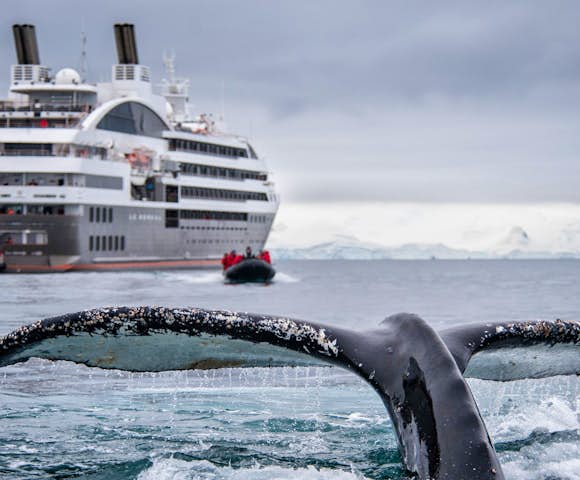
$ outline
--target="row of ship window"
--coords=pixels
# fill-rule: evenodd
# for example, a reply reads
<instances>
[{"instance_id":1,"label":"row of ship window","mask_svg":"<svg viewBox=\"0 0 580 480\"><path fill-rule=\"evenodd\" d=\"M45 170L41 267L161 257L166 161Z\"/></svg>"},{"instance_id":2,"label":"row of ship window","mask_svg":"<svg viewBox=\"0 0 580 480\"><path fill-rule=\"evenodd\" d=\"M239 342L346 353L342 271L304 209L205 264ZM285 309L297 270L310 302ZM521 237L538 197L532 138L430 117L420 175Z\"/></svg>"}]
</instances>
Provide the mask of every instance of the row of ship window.
<instances>
[{"instance_id":1,"label":"row of ship window","mask_svg":"<svg viewBox=\"0 0 580 480\"><path fill-rule=\"evenodd\" d=\"M165 210L165 228L179 228L179 219L196 220L211 220L234 221L247 221L248 217L248 213L232 212L200 211L199 210Z\"/></svg>"},{"instance_id":2,"label":"row of ship window","mask_svg":"<svg viewBox=\"0 0 580 480\"><path fill-rule=\"evenodd\" d=\"M122 177L118 177L97 175L65 173L51 173L29 172L20 173L12 172L0 173L0 185L7 186L65 186L95 188L101 188L122 190L123 186L123 181Z\"/></svg>"},{"instance_id":3,"label":"row of ship window","mask_svg":"<svg viewBox=\"0 0 580 480\"><path fill-rule=\"evenodd\" d=\"M108 157L107 149L95 146L60 143L7 143L0 143L0 155L13 156L60 156L93 157L104 159ZM173 139L169 141L169 151L176 151L191 152L235 158L257 158L253 149L249 146L249 154L247 149L218 145L203 142ZM191 169L195 167L205 167L202 165L181 164L183 173L195 174ZM245 171L236 169L228 169L228 178L238 178L239 172ZM32 127L35 120L23 120L21 125L13 125L23 127ZM200 175L211 175L211 173L206 173L200 168ZM63 126L59 122L56 126ZM254 172L245 172L249 174ZM188 169L187 173L184 169Z\"/></svg>"},{"instance_id":4,"label":"row of ship window","mask_svg":"<svg viewBox=\"0 0 580 480\"><path fill-rule=\"evenodd\" d=\"M258 244L261 242L258 240L253 240L237 239L239 240L231 239L232 240L224 239L201 239L197 240L195 239L186 240L186 243L193 244L211 244L213 243L218 244L220 243L225 244L229 244L233 246L236 245L240 245L243 247L247 246L248 243L254 244Z\"/></svg>"},{"instance_id":5,"label":"row of ship window","mask_svg":"<svg viewBox=\"0 0 580 480\"><path fill-rule=\"evenodd\" d=\"M13 215L65 215L65 205L24 205L20 204L16 205L4 204L0 206L0 214Z\"/></svg>"},{"instance_id":6,"label":"row of ship window","mask_svg":"<svg viewBox=\"0 0 580 480\"><path fill-rule=\"evenodd\" d=\"M169 139L169 151L179 151L192 152L213 155L231 157L236 158L240 157L247 158L249 157L256 158L255 153L251 149L249 155L246 149L209 143L197 141L178 139Z\"/></svg>"},{"instance_id":7,"label":"row of ship window","mask_svg":"<svg viewBox=\"0 0 580 480\"><path fill-rule=\"evenodd\" d=\"M267 181L267 174L263 173L245 170L216 167L211 167L206 165L185 163L180 163L179 167L181 174L195 176L207 176L232 179L242 179L240 180L250 179L263 181Z\"/></svg>"},{"instance_id":8,"label":"row of ship window","mask_svg":"<svg viewBox=\"0 0 580 480\"><path fill-rule=\"evenodd\" d=\"M236 231L248 231L247 227L218 227L192 226L180 226L180 229L193 230L215 230Z\"/></svg>"},{"instance_id":9,"label":"row of ship window","mask_svg":"<svg viewBox=\"0 0 580 480\"><path fill-rule=\"evenodd\" d=\"M250 216L249 221L251 223L267 223L268 219L269 218L265 215L259 215L255 216Z\"/></svg>"},{"instance_id":10,"label":"row of ship window","mask_svg":"<svg viewBox=\"0 0 580 480\"><path fill-rule=\"evenodd\" d=\"M193 210L166 210L166 218L188 220L203 220L236 221L254 223L268 223L268 216L264 215L248 215L247 213L237 212L209 211ZM89 223L113 223L114 217L112 207L89 207ZM65 215L65 205L26 205L26 214L49 215ZM24 205L14 205L2 204L0 207L0 214L16 215L20 215L24 213ZM188 226L187 229L211 230L242 230L242 227L195 226Z\"/></svg>"},{"instance_id":11,"label":"row of ship window","mask_svg":"<svg viewBox=\"0 0 580 480\"><path fill-rule=\"evenodd\" d=\"M195 198L208 199L244 201L245 200L268 201L268 197L266 193L260 192L254 192L231 190L213 189L209 188L181 186L181 194L182 198Z\"/></svg>"},{"instance_id":12,"label":"row of ship window","mask_svg":"<svg viewBox=\"0 0 580 480\"><path fill-rule=\"evenodd\" d=\"M109 207L89 207L89 223L113 223L113 208Z\"/></svg>"},{"instance_id":13,"label":"row of ship window","mask_svg":"<svg viewBox=\"0 0 580 480\"><path fill-rule=\"evenodd\" d=\"M110 236L89 235L89 251L125 251L125 236Z\"/></svg>"},{"instance_id":14,"label":"row of ship window","mask_svg":"<svg viewBox=\"0 0 580 480\"><path fill-rule=\"evenodd\" d=\"M87 157L97 157L103 159L107 158L107 148L86 145L62 143L0 143L0 155L7 156L71 156L84 158Z\"/></svg>"},{"instance_id":15,"label":"row of ship window","mask_svg":"<svg viewBox=\"0 0 580 480\"><path fill-rule=\"evenodd\" d=\"M180 229L199 230L210 230L231 231L248 231L247 227L230 227L208 226L181 226ZM267 223L267 216L257 216L255 217L250 217L250 223ZM183 215L181 218L184 219Z\"/></svg>"},{"instance_id":16,"label":"row of ship window","mask_svg":"<svg viewBox=\"0 0 580 480\"><path fill-rule=\"evenodd\" d=\"M236 212L206 211L196 210L166 210L166 217L169 217L193 220L211 220L234 221L248 221L248 213Z\"/></svg>"}]
</instances>

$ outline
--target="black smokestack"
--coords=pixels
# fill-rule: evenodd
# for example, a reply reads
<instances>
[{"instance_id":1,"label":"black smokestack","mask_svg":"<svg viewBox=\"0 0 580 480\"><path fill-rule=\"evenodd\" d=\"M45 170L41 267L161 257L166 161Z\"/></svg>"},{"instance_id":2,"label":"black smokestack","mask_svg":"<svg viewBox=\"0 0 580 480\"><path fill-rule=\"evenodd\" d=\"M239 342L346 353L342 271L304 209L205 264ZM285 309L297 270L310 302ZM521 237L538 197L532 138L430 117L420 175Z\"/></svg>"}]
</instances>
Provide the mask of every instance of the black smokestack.
<instances>
[{"instance_id":1,"label":"black smokestack","mask_svg":"<svg viewBox=\"0 0 580 480\"><path fill-rule=\"evenodd\" d=\"M139 64L135 37L134 28L133 24L115 24L114 28L116 45L119 64Z\"/></svg>"},{"instance_id":2,"label":"black smokestack","mask_svg":"<svg viewBox=\"0 0 580 480\"><path fill-rule=\"evenodd\" d=\"M26 25L28 24L21 25L15 24L13 27L13 31L17 56L18 64L24 64L39 65L40 62L34 25Z\"/></svg>"}]
</instances>

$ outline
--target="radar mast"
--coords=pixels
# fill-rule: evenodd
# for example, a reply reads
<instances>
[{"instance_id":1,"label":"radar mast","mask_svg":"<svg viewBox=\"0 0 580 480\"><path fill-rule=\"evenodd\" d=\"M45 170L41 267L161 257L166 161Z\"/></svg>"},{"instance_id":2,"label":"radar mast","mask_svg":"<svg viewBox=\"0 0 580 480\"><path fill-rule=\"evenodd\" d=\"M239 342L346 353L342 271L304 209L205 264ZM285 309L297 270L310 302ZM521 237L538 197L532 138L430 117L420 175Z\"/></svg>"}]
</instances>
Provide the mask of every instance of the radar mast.
<instances>
[{"instance_id":1,"label":"radar mast","mask_svg":"<svg viewBox=\"0 0 580 480\"><path fill-rule=\"evenodd\" d=\"M175 76L175 53L163 53L163 62L165 66L166 76L162 81L161 86L161 93L171 107L168 115L171 121L177 123L181 123L190 120L188 100L189 80Z\"/></svg>"}]
</instances>

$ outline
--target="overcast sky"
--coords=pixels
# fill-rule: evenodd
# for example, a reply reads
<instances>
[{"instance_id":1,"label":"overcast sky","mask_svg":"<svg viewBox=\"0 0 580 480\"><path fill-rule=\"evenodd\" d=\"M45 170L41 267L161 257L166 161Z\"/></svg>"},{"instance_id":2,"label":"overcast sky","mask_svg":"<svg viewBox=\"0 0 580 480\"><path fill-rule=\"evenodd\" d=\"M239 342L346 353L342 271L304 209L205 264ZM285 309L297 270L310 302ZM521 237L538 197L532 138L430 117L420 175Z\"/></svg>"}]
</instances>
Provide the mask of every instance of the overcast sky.
<instances>
[{"instance_id":1,"label":"overcast sky","mask_svg":"<svg viewBox=\"0 0 580 480\"><path fill-rule=\"evenodd\" d=\"M266 156L282 193L284 204L397 202L513 204L580 203L580 2L574 1L352 1L189 1L5 1L0 28L0 63L5 70L1 86L7 88L8 67L15 59L10 24L25 21L36 24L42 61L55 69L80 65L80 33L87 32L90 80L107 80L116 57L111 24L118 21L135 22L141 63L151 65L155 81L162 79L162 51L174 50L178 73L191 78L191 98L197 111L221 111L222 82L225 86L225 114L230 130L251 136L258 152Z\"/></svg>"}]
</instances>

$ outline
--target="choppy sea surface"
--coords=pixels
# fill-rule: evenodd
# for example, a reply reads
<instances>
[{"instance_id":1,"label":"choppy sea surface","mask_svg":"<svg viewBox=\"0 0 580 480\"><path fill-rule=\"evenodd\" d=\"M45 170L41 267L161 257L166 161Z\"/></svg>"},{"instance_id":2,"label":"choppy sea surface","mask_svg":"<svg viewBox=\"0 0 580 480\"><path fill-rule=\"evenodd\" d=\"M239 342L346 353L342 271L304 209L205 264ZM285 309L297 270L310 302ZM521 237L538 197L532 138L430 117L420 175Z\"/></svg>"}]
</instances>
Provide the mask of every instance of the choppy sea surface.
<instances>
[{"instance_id":1,"label":"choppy sea surface","mask_svg":"<svg viewBox=\"0 0 580 480\"><path fill-rule=\"evenodd\" d=\"M231 369L143 374L99 370L65 362L32 361L0 370L0 479L198 479L217 480L308 479L405 479L392 427L381 401L371 388L346 371L334 368ZM277 279L271 286L223 285L220 272L210 270L158 272L75 273L48 275L0 275L0 336L21 325L54 315L95 307L115 305L147 305L190 306L276 314L358 329L371 328L389 314L404 311L417 313L437 328L474 322L562 318L580 319L580 261L289 261L277 263ZM503 383L477 380L469 381L495 444L508 479L580 479L580 377L570 376Z\"/></svg>"}]
</instances>

